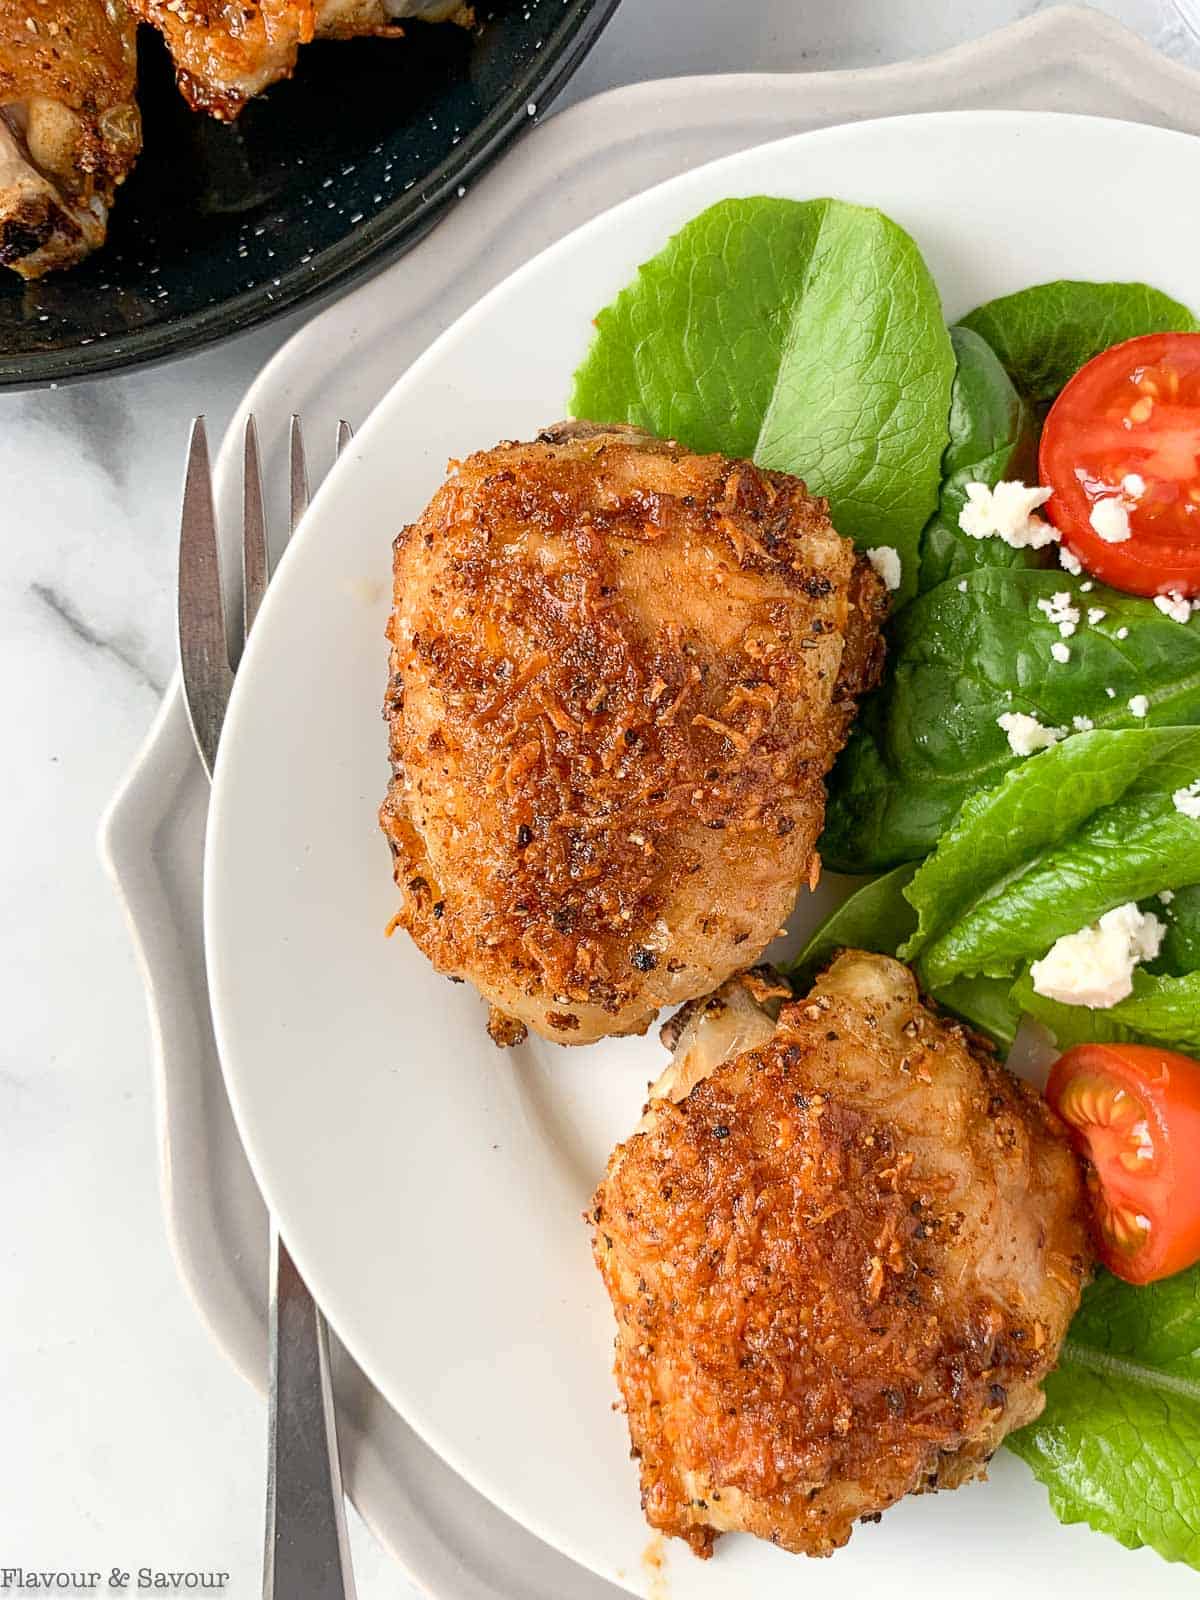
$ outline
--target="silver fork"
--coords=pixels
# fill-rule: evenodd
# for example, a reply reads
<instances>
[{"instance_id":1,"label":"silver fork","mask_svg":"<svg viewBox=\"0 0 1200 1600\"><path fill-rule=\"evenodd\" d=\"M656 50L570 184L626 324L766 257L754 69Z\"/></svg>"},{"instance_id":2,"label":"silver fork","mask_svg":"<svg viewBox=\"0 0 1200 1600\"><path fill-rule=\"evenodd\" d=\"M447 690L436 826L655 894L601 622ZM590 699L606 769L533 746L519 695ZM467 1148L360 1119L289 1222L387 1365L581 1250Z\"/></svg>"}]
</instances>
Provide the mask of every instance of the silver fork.
<instances>
[{"instance_id":1,"label":"silver fork","mask_svg":"<svg viewBox=\"0 0 1200 1600\"><path fill-rule=\"evenodd\" d=\"M269 1376L268 1460L263 1588L264 1600L356 1600L348 1545L325 1322L288 1253L272 1217L270 1245ZM227 633L206 433L202 416L193 423L185 481L179 556L178 625L184 699L198 752L210 779L237 665L270 577L257 431L252 415L245 426L243 471L242 618L232 647ZM299 418L292 416L290 440L290 536L308 504L308 482ZM348 422L338 426L338 453L352 437Z\"/></svg>"}]
</instances>

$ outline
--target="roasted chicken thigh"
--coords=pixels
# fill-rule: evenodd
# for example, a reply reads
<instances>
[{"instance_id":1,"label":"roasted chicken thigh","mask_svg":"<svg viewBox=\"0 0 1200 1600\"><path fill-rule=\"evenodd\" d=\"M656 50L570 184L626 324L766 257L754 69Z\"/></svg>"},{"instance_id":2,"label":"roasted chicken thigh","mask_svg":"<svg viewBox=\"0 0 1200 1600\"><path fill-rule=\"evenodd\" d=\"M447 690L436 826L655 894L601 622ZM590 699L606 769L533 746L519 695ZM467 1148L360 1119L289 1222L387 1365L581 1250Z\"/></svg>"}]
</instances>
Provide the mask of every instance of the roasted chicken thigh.
<instances>
[{"instance_id":1,"label":"roasted chicken thigh","mask_svg":"<svg viewBox=\"0 0 1200 1600\"><path fill-rule=\"evenodd\" d=\"M103 243L113 194L134 164L141 147L141 119L134 98L136 74L135 24L122 0L38 0L33 6L8 2L0 6L0 262L29 279L75 263Z\"/></svg>"},{"instance_id":2,"label":"roasted chicken thigh","mask_svg":"<svg viewBox=\"0 0 1200 1600\"><path fill-rule=\"evenodd\" d=\"M649 1522L707 1556L720 1532L745 1530L794 1551L824 1556L846 1542L857 1519L872 1518L906 1494L957 1486L979 1475L1007 1433L1041 1413L1043 1389L1091 1268L1084 1185L1064 1130L1039 1095L1009 1074L971 1034L923 1005L909 969L885 957L844 951L803 1000L791 1001L762 974L744 974L673 1023L674 1063L654 1090L639 1130L615 1151L593 1204L594 1250L617 1316L616 1365Z\"/></svg>"},{"instance_id":3,"label":"roasted chicken thigh","mask_svg":"<svg viewBox=\"0 0 1200 1600\"><path fill-rule=\"evenodd\" d=\"M463 0L128 0L135 15L162 31L175 64L179 87L192 107L227 121L236 117L247 101L294 70L299 47L316 39L379 35L401 37L403 19L471 23L472 13Z\"/></svg>"},{"instance_id":4,"label":"roasted chicken thigh","mask_svg":"<svg viewBox=\"0 0 1200 1600\"><path fill-rule=\"evenodd\" d=\"M527 1028L566 1044L644 1031L659 1008L704 993L761 952L790 912L799 886L820 870L813 850L824 820L824 777L846 736L858 696L878 676L884 591L877 577L798 480L716 455L700 456L633 430L573 424L546 432L533 444L505 444L456 464L421 519L396 539L388 716L393 776L381 814L403 900L397 919L441 972L471 980L493 1005L492 1037L509 1043Z\"/></svg>"}]
</instances>

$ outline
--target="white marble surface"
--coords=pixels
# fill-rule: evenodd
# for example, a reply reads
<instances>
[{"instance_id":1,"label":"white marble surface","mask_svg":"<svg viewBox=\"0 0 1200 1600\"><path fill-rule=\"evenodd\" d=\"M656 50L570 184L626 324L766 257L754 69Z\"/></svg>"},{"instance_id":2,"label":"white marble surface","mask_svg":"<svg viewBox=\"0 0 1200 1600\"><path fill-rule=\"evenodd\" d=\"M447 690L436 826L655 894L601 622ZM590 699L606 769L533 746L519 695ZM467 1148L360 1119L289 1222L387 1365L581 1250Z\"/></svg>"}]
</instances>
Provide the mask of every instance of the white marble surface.
<instances>
[{"instance_id":1,"label":"white marble surface","mask_svg":"<svg viewBox=\"0 0 1200 1600\"><path fill-rule=\"evenodd\" d=\"M218 1355L176 1280L159 1213L156 1139L141 988L124 929L94 854L95 823L146 730L172 667L176 500L188 419L202 409L218 432L243 389L298 318L170 367L78 388L0 398L0 526L5 558L0 590L0 708L8 754L0 807L7 844L0 869L0 965L5 1025L0 1054L0 1567L217 1569L232 1574L225 1593L245 1600L258 1593L264 1433L262 1406ZM569 100L624 82L681 72L862 66L931 52L1041 8L1025 0L677 0L628 0L569 90ZM1164 0L1110 0L1102 5L1172 55L1200 66L1200 46ZM394 1566L359 1525L353 1545L362 1600L413 1594Z\"/></svg>"}]
</instances>

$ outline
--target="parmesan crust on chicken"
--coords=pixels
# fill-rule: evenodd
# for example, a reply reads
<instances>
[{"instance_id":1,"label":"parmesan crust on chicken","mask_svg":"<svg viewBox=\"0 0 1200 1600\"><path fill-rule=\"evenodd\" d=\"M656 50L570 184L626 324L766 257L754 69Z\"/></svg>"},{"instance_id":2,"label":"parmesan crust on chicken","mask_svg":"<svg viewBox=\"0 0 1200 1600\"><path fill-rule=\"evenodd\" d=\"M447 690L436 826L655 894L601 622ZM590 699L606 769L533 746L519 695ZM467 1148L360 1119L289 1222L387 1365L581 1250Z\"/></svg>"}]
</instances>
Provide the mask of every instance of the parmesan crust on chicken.
<instances>
[{"instance_id":1,"label":"parmesan crust on chicken","mask_svg":"<svg viewBox=\"0 0 1200 1600\"><path fill-rule=\"evenodd\" d=\"M390 682L386 704L393 775L381 816L403 901L397 919L441 972L471 980L493 1005L492 1037L512 1043L528 1028L564 1044L644 1031L659 1009L706 992L760 953L790 913L799 887L820 872L814 848L824 820L824 777L845 739L858 697L878 677L884 587L799 480L717 455L700 456L632 429L573 424L474 455L453 469L422 517L396 539Z\"/></svg>"},{"instance_id":2,"label":"parmesan crust on chicken","mask_svg":"<svg viewBox=\"0 0 1200 1600\"><path fill-rule=\"evenodd\" d=\"M1053 1365L1091 1267L1083 1181L1062 1126L1038 1094L1005 1071L975 1035L923 1005L909 969L885 957L844 951L803 1000L785 1002L783 987L753 973L740 976L674 1023L675 1061L654 1089L639 1131L615 1151L593 1204L594 1250L617 1316L616 1365L649 1522L707 1556L720 1533L742 1529L796 1552L825 1556L847 1541L857 1518L873 1518L905 1494L957 1486L979 1475L1007 1433L1037 1417L1043 1406L1042 1380Z\"/></svg>"}]
</instances>

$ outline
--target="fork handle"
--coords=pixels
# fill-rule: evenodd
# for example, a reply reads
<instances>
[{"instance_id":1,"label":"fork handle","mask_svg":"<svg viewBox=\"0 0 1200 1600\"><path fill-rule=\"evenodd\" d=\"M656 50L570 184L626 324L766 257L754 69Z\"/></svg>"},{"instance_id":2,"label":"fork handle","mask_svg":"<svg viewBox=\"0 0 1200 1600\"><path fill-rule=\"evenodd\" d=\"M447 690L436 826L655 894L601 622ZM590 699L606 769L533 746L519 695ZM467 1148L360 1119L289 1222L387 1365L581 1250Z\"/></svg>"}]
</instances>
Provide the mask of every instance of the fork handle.
<instances>
[{"instance_id":1,"label":"fork handle","mask_svg":"<svg viewBox=\"0 0 1200 1600\"><path fill-rule=\"evenodd\" d=\"M263 1589L264 1600L356 1600L346 1529L343 1490L334 1417L327 1334L324 1320L271 1220L269 1447Z\"/></svg>"}]
</instances>

